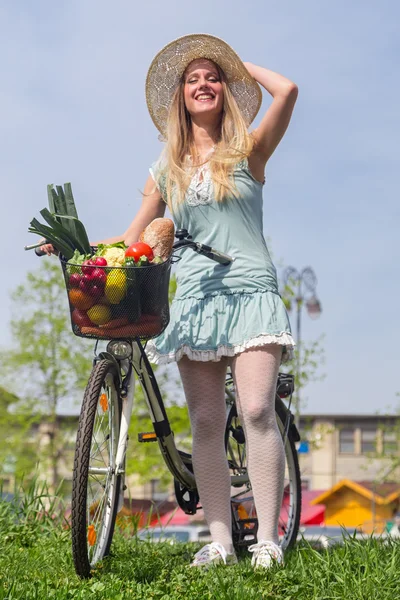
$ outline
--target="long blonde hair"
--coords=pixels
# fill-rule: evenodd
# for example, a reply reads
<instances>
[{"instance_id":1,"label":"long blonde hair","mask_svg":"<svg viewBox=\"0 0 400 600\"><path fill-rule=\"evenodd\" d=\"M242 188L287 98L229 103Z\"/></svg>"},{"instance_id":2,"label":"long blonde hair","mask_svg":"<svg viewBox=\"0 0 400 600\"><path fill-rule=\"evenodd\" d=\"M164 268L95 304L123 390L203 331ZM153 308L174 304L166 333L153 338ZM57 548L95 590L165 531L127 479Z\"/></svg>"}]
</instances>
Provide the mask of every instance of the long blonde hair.
<instances>
[{"instance_id":1,"label":"long blonde hair","mask_svg":"<svg viewBox=\"0 0 400 600\"><path fill-rule=\"evenodd\" d=\"M232 176L234 167L237 163L250 155L254 146L254 139L248 131L244 120L222 70L216 65L221 79L224 103L221 117L219 138L214 150L207 158L214 189L215 200L220 202L231 195L237 196L237 190ZM165 161L166 191L168 206L172 210L172 195L174 194L177 203L182 202L195 170L200 164L195 157L195 149L192 131L191 117L185 106L183 89L184 85L184 75L179 85L175 91L171 104L168 120L166 145L164 153ZM192 163L188 162L188 156L192 157Z\"/></svg>"}]
</instances>

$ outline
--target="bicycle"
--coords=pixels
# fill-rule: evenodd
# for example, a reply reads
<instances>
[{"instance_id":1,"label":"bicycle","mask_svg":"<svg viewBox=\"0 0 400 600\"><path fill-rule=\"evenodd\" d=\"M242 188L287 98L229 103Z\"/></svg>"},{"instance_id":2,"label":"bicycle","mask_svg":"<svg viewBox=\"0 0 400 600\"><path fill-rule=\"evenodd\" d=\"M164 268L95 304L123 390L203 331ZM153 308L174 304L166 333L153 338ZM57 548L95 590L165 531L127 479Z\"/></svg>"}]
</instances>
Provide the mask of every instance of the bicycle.
<instances>
[{"instance_id":1,"label":"bicycle","mask_svg":"<svg viewBox=\"0 0 400 600\"><path fill-rule=\"evenodd\" d=\"M76 573L83 578L90 577L92 568L109 554L124 482L128 432L135 394L135 374L141 385L155 431L139 433L139 443L158 442L164 460L173 477L176 501L186 514L195 514L200 502L193 471L191 455L177 448L157 381L145 351L140 333L133 339L111 339L105 351L97 352L97 338L93 367L84 395L78 427L73 471L71 524L72 532L72 551ZM256 541L258 523L251 497L251 483L247 474L246 441L236 408L233 380L228 373L226 383L226 412L225 443L232 487L231 500L233 539L236 548L249 545ZM293 376L279 373L275 405L276 417L284 443L286 460L284 493L279 524L282 549L290 548L296 541L299 526L301 506L301 480L295 443L301 440L289 407L294 387ZM177 230L174 251L189 248L223 265L233 261L230 257L192 239L186 230ZM165 281L169 282L170 259L165 268ZM163 322L165 327L169 317L164 309ZM282 399L290 397L288 408Z\"/></svg>"}]
</instances>

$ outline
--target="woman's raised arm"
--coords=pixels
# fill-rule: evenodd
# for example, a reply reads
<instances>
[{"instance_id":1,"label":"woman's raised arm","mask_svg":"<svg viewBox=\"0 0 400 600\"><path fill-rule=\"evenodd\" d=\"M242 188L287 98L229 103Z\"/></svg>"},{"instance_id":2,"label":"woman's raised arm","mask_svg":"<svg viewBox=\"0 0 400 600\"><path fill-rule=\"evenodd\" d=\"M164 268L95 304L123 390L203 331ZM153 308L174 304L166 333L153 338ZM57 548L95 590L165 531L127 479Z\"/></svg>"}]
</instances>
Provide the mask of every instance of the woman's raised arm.
<instances>
[{"instance_id":1,"label":"woman's raised arm","mask_svg":"<svg viewBox=\"0 0 400 600\"><path fill-rule=\"evenodd\" d=\"M296 84L279 74L265 68L254 65L246 61L245 66L254 79L273 96L273 101L263 117L259 126L255 129L254 134L256 140L256 144L254 152L255 166L263 169L284 135L289 124L298 94L298 89Z\"/></svg>"}]
</instances>

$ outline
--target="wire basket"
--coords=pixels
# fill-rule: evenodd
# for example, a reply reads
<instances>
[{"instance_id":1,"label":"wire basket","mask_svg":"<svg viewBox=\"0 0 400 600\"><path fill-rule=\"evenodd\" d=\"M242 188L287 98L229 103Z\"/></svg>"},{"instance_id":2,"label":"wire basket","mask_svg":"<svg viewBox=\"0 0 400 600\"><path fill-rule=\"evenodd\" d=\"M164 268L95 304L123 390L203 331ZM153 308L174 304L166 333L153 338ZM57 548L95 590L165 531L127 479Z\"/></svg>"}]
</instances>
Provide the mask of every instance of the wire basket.
<instances>
[{"instance_id":1,"label":"wire basket","mask_svg":"<svg viewBox=\"0 0 400 600\"><path fill-rule=\"evenodd\" d=\"M61 259L70 308L72 329L75 335L86 338L103 339L149 339L157 336L165 329L169 322L169 308L168 295L171 264L171 258L160 264L153 264L144 266L110 267L70 264L65 259Z\"/></svg>"}]
</instances>

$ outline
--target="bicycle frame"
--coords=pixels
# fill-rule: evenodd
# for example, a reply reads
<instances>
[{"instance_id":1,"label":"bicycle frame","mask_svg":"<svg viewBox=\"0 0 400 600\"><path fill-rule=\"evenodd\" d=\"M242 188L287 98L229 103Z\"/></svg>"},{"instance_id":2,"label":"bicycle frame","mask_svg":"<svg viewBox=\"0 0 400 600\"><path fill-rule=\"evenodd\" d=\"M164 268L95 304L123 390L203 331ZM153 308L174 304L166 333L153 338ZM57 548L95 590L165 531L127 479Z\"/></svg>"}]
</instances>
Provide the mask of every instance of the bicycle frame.
<instances>
[{"instance_id":1,"label":"bicycle frame","mask_svg":"<svg viewBox=\"0 0 400 600\"><path fill-rule=\"evenodd\" d=\"M133 408L135 385L135 372L140 380L161 453L168 468L175 479L189 490L196 490L196 485L194 476L191 468L191 458L182 456L179 452L175 444L174 438L156 378L143 346L139 340L134 340L132 344L132 354L130 361L132 367L129 377L126 396L123 400L121 424L116 459L116 466L117 474L124 474L124 467L128 436L128 431ZM231 475L231 482L233 486L245 485L248 481L248 475Z\"/></svg>"}]
</instances>

